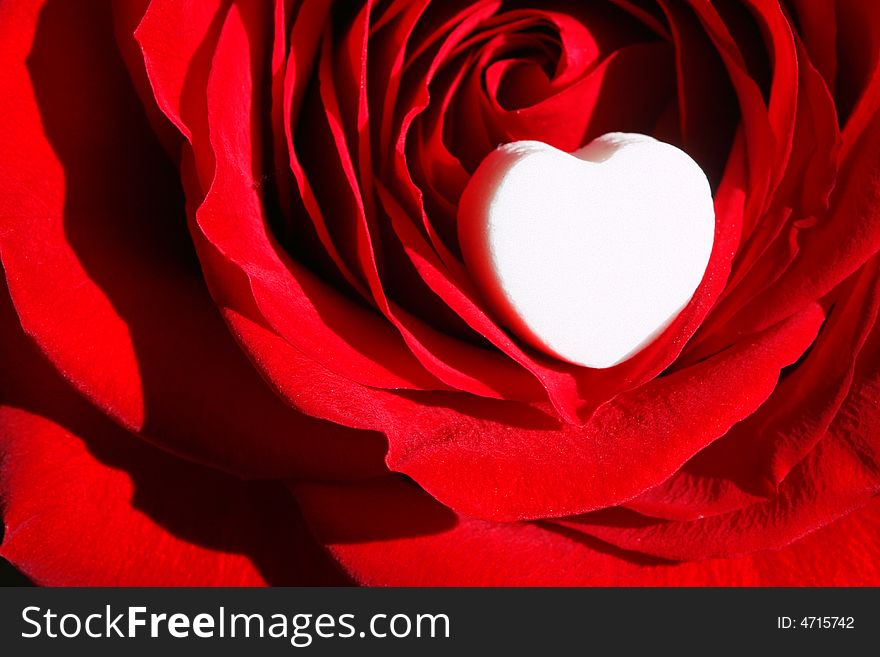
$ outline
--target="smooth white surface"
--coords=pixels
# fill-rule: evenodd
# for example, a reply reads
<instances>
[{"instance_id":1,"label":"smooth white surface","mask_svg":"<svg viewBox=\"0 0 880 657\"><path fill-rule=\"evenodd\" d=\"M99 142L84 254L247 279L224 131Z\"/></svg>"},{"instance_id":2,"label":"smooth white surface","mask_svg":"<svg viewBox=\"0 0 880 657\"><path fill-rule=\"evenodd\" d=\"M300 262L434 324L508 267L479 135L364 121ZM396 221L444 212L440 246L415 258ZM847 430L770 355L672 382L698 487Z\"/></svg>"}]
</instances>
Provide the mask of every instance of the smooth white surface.
<instances>
[{"instance_id":1,"label":"smooth white surface","mask_svg":"<svg viewBox=\"0 0 880 657\"><path fill-rule=\"evenodd\" d=\"M656 338L688 303L700 283L709 260L714 237L714 209L710 186L702 170L687 154L673 146L640 134L607 133L571 155L538 141L513 142L499 147L482 162L466 188L459 206L458 230L465 264L503 324L537 348L572 363L595 368L608 368L629 359Z\"/></svg>"}]
</instances>

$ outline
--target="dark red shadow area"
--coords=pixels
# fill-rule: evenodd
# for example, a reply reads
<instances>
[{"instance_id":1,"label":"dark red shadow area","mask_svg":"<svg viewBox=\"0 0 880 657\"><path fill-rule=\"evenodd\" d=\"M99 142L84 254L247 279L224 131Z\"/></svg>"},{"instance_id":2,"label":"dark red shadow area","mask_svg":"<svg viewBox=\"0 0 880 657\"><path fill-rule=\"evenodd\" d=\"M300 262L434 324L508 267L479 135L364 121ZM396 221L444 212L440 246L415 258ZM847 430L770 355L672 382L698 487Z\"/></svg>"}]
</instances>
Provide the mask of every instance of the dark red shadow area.
<instances>
[{"instance_id":1,"label":"dark red shadow area","mask_svg":"<svg viewBox=\"0 0 880 657\"><path fill-rule=\"evenodd\" d=\"M137 361L145 410L144 434L150 435L172 426L183 435L227 424L233 433L245 434L250 429L248 412L292 413L267 389L236 346L204 286L187 229L183 197L176 169L154 136L114 41L111 2L80 4L54 0L43 6L27 64L46 135L63 168L65 189L64 226L67 239L90 278L101 288L129 329ZM246 555L271 584L342 584L349 583L319 546L303 536L304 528L294 500L280 482L245 482L213 469L176 458L131 435L77 394L22 331L4 284L0 297L0 401L46 418L82 438L89 453L103 465L126 472L133 484L132 507L179 539L214 550ZM212 376L214 369L230 360L236 367L224 377ZM246 395L226 389L229 381L245 379Z\"/></svg>"}]
</instances>

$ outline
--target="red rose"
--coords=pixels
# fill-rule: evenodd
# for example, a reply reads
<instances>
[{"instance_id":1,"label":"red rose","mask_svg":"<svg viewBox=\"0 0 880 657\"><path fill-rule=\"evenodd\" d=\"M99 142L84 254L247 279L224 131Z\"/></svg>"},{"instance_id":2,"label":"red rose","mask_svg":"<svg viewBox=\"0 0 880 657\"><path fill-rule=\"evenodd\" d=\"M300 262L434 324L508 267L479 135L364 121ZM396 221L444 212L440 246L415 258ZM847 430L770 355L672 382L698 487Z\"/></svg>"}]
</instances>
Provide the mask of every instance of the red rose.
<instances>
[{"instance_id":1,"label":"red rose","mask_svg":"<svg viewBox=\"0 0 880 657\"><path fill-rule=\"evenodd\" d=\"M1 554L39 584L241 584L266 583L467 584L880 584L880 344L880 4L860 0L520 2L147 1L84 3L48 0L0 4L0 76L4 93L0 171L0 250L8 291L2 303L1 496L5 525ZM706 275L690 304L660 337L630 361L603 371L570 365L530 349L495 323L461 262L455 223L457 200L477 164L499 143L534 138L570 151L610 130L652 134L687 151L708 172L716 203L715 245Z\"/></svg>"}]
</instances>

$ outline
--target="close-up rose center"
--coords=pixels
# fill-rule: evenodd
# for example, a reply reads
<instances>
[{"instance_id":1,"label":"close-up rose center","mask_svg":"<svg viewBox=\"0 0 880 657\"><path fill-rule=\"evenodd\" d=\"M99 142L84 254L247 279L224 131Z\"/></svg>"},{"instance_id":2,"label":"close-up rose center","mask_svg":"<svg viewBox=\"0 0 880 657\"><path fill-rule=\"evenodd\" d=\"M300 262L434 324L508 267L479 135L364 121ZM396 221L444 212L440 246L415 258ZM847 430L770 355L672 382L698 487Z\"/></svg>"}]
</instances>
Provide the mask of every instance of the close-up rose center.
<instances>
[{"instance_id":1,"label":"close-up rose center","mask_svg":"<svg viewBox=\"0 0 880 657\"><path fill-rule=\"evenodd\" d=\"M692 96L710 97L705 110L730 99L730 85L715 48L684 30L697 30L697 17L679 7L680 32L669 31L663 3L646 10L629 3L557 3L538 7L523 3L429 3L409 13L363 8L358 15L339 15L315 42L311 81L300 86L304 102L288 119L293 155L293 194L281 192L281 220L273 223L290 254L356 303L371 308L397 331L414 359L437 380L433 385L487 397L550 402L564 418L580 421L614 394L663 370L696 326L701 308L682 314L709 269L716 228L712 201L729 154L734 118L729 109L709 116L691 111ZM548 185L519 197L505 196L480 173L498 146L526 141L539 141L560 156L548 171L540 155L530 158L533 178ZM600 163L570 156L608 132L654 137ZM675 62L683 48L693 48L705 59L705 89ZM504 212L460 212L466 188L496 209ZM523 220L507 210L525 211L526 201L536 204L525 239ZM612 369L599 385L590 370ZM466 248L462 235L485 235ZM709 126L713 139L701 139Z\"/></svg>"},{"instance_id":2,"label":"close-up rose center","mask_svg":"<svg viewBox=\"0 0 880 657\"><path fill-rule=\"evenodd\" d=\"M761 264L783 262L798 230L775 190L795 187L796 173L780 175L790 151L791 99L778 81L793 71L775 65L772 50L783 45L763 39L758 14L731 2L701 9L686 3L613 1L541 4L510 2L377 4L297 20L290 35L291 59L265 135L278 161L257 193L267 213L242 228L252 237L268 226L289 258L252 262L253 254L229 238L231 220L219 204L199 208L199 225L224 256L235 253L254 289L255 308L282 339L341 379L391 395L375 405L381 417L357 424L390 436L386 463L456 510L503 520L555 517L618 505L665 478L761 405L785 366L803 355L824 315L815 307L772 329L785 315L743 328L736 325L759 288L777 274ZM346 414L309 402L306 409L332 421L352 422ZM418 431L429 399L431 423L444 416L443 429ZM549 490L546 500L522 502L519 489ZM698 383L701 391L692 409L683 390ZM466 492L457 483L474 472L479 483ZM211 108L220 117L227 107L219 95ZM746 366L757 352L766 356L758 367ZM634 468L644 478L614 478ZM482 435L498 437L486 450ZM275 354L254 353L259 364ZM645 432L648 417L659 429Z\"/></svg>"}]
</instances>

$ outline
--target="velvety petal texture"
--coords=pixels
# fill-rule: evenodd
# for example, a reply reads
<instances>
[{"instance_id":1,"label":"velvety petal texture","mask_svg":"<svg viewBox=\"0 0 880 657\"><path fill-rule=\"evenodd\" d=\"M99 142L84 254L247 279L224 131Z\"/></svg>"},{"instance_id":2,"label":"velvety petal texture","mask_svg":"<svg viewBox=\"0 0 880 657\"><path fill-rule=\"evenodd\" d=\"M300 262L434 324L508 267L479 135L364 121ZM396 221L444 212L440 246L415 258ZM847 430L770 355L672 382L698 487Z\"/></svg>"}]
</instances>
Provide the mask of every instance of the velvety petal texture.
<instances>
[{"instance_id":1,"label":"velvety petal texture","mask_svg":"<svg viewBox=\"0 0 880 657\"><path fill-rule=\"evenodd\" d=\"M407 482L388 480L345 486L303 485L297 491L317 536L323 540L346 570L359 581L368 585L416 586L854 586L876 585L878 575L878 506L875 502L782 550L769 550L738 558L675 562L625 551L593 538L540 523L490 523L459 516L430 499Z\"/></svg>"},{"instance_id":2,"label":"velvety petal texture","mask_svg":"<svg viewBox=\"0 0 880 657\"><path fill-rule=\"evenodd\" d=\"M696 585L877 585L880 450L880 14L874 3L847 0L717 1L323 0L101 0L82 6L57 0L0 3L0 146L0 256L5 282L0 310L0 501L5 529L0 553L35 582L47 584ZM456 228L459 199L480 162L500 144L529 139L571 151L612 130L651 135L685 150L707 174L714 200L715 236L706 272L690 302L664 331L634 357L606 370L565 363L522 342L497 318L463 261Z\"/></svg>"},{"instance_id":3,"label":"velvety petal texture","mask_svg":"<svg viewBox=\"0 0 880 657\"><path fill-rule=\"evenodd\" d=\"M244 482L219 471L177 458L138 439L85 400L66 382L19 327L6 290L0 299L0 460L0 490L5 528L0 553L37 584L56 586L122 585L127 586L183 585L195 586L320 585L342 585L349 581L311 537L289 492L278 482Z\"/></svg>"}]
</instances>

